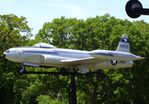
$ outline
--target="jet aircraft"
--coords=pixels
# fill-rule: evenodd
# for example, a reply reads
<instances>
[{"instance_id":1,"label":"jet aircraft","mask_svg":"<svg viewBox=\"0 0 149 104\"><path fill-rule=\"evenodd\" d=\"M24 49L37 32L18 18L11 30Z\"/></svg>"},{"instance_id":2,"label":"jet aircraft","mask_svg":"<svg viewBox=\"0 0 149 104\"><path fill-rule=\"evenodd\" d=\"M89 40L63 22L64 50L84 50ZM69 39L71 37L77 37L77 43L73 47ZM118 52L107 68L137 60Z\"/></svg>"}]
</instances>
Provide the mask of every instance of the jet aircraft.
<instances>
[{"instance_id":1,"label":"jet aircraft","mask_svg":"<svg viewBox=\"0 0 149 104\"><path fill-rule=\"evenodd\" d=\"M32 66L37 67L58 67L67 69L71 69L70 68L78 70L79 73L85 73L89 72L90 69L98 70L99 69L110 69L125 68L132 67L133 63L133 61L143 59L143 57L130 53L130 49L129 40L127 35L123 34L119 42L119 44L116 50L115 51L109 50L98 50L88 51L78 50L68 49L56 48L55 46L45 43L38 43L31 47L19 47L11 48L5 51L3 54L5 57L7 59L11 61L16 62L21 64L19 70L24 70L24 65Z\"/></svg>"}]
</instances>

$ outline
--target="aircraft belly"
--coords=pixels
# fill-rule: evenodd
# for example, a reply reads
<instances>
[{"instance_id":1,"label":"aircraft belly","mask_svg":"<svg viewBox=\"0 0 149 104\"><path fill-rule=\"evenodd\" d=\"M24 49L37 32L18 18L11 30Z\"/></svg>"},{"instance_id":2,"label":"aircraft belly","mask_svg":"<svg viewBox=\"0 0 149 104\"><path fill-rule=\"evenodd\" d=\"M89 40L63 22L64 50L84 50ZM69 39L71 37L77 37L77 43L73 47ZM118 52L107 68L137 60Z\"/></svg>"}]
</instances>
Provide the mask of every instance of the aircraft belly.
<instances>
[{"instance_id":1,"label":"aircraft belly","mask_svg":"<svg viewBox=\"0 0 149 104\"><path fill-rule=\"evenodd\" d=\"M120 60L124 61L135 60L135 59L131 57L119 56L94 56L97 58L108 60L119 60L120 62Z\"/></svg>"},{"instance_id":2,"label":"aircraft belly","mask_svg":"<svg viewBox=\"0 0 149 104\"><path fill-rule=\"evenodd\" d=\"M60 67L71 68L75 68L75 66L71 66L59 63L43 63L39 65L43 66L56 67Z\"/></svg>"}]
</instances>

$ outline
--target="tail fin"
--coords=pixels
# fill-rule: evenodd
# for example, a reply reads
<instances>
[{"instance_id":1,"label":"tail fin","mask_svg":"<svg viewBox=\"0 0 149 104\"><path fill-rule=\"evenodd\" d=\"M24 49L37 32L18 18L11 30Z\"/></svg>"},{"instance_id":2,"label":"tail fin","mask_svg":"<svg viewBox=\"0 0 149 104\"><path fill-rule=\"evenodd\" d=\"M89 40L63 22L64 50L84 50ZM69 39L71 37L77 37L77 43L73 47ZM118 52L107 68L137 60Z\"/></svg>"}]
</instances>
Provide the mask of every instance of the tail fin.
<instances>
[{"instance_id":1,"label":"tail fin","mask_svg":"<svg viewBox=\"0 0 149 104\"><path fill-rule=\"evenodd\" d=\"M128 37L126 34L123 34L120 41L116 51L129 52L130 52L129 38Z\"/></svg>"}]
</instances>

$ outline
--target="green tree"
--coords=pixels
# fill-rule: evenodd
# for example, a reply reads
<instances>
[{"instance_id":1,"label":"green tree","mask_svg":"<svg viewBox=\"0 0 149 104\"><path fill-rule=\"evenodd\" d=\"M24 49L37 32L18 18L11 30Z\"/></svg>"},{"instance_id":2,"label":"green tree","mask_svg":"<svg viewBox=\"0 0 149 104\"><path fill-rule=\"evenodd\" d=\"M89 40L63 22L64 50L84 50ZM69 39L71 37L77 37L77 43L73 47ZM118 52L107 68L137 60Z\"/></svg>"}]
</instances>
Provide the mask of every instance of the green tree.
<instances>
[{"instance_id":1,"label":"green tree","mask_svg":"<svg viewBox=\"0 0 149 104\"><path fill-rule=\"evenodd\" d=\"M1 56L5 50L12 47L28 45L32 45L38 42L45 42L50 43L58 47L78 49L86 50L103 49L115 50L117 47L120 38L123 33L125 33L129 35L131 46L131 52L142 56L146 57L144 60L135 62L133 68L113 70L104 69L101 75L100 73L98 80L95 76L78 76L76 79L78 100L78 104L88 104L93 103L93 97L97 96L97 103L101 103L106 104L112 103L116 104L127 103L133 104L140 103L149 103L149 86L148 82L149 76L148 77L149 71L149 40L149 24L143 21L135 21L131 22L127 20L118 19L107 14L101 16L91 17L84 20L73 18L67 18L63 17L59 18L55 18L53 21L45 23L38 33L35 37L35 39L29 40L31 33L31 29L28 27L26 19L23 17L18 17L12 14L8 15L0 15L0 48L1 46L0 55ZM8 61L1 57L0 60L0 103L6 104L13 103L17 104L21 103L25 104L36 103L34 104L51 103L56 104L61 103L68 104L68 85L70 81L69 77L65 76L38 75L19 75L17 71L18 65ZM44 69L30 68L26 67L30 70L34 70L36 71ZM46 69L46 70L50 71L54 71L58 70L54 68L52 69Z\"/></svg>"},{"instance_id":2,"label":"green tree","mask_svg":"<svg viewBox=\"0 0 149 104\"><path fill-rule=\"evenodd\" d=\"M13 47L24 45L25 45L31 35L30 30L32 30L28 27L26 19L23 17L16 17L18 16L11 14L7 14L9 15L0 15L0 37L1 35L0 42L0 77L0 103L6 104L10 103L14 103L17 95L18 94L22 92L18 92L14 91L17 89L14 89L16 85L15 84L15 83L18 79L19 75L17 73L17 65L11 62L9 62L2 57L3 52L7 49Z\"/></svg>"},{"instance_id":3,"label":"green tree","mask_svg":"<svg viewBox=\"0 0 149 104\"><path fill-rule=\"evenodd\" d=\"M108 70L108 69L103 71L103 75L97 83L97 103L103 103L107 104L112 103L129 103L133 104L141 102L144 103L148 102L149 97L147 92L149 91L149 84L147 83L148 77L148 73L149 65L148 67L149 53L149 33L148 28L149 30L149 24L143 21L137 21L131 22L127 20L123 20L113 17L108 14L101 16L97 16L93 18L89 18L85 20L79 20L71 18L69 19L63 17L55 19L51 22L45 23L43 27L36 36L36 40L41 38L46 41L50 40L50 43L59 47L71 48L76 49L88 50L99 49L105 49L116 50L120 38L123 33L128 34L129 38L130 38L131 50L132 53L140 55L146 57L146 59L141 61L135 62L133 68L129 69L112 70ZM79 83L78 88L78 94L78 98L80 103L86 103L90 101L92 91L90 90L94 87L95 77L89 79L88 77L77 77L77 83ZM84 86L84 81L85 83L86 86ZM80 99L84 99L83 101Z\"/></svg>"}]
</instances>

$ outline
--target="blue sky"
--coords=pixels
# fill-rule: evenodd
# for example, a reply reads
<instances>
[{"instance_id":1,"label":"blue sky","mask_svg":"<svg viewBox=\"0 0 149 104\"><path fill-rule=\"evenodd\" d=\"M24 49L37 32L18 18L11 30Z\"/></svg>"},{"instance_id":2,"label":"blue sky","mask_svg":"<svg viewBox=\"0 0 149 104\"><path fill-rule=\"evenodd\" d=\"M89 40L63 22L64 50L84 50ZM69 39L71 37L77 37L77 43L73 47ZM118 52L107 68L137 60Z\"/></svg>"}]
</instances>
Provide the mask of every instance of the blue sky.
<instances>
[{"instance_id":1,"label":"blue sky","mask_svg":"<svg viewBox=\"0 0 149 104\"><path fill-rule=\"evenodd\" d=\"M96 17L94 16L98 15L100 16L106 14L104 13L108 13L112 16L115 16L116 18L127 19L131 21L133 20L128 17L125 12L125 5L128 0L0 0L0 14L8 14L12 13L18 16L22 16L26 17L29 25L33 29L32 33L35 34L37 33L39 29L41 29L43 24L46 22L51 21L55 18L59 18L62 16L64 16L68 18L72 18L85 19L91 17ZM142 16L139 18L134 20L144 20L144 21L149 23L149 16ZM141 0L143 6L149 8L149 0Z\"/></svg>"}]
</instances>

